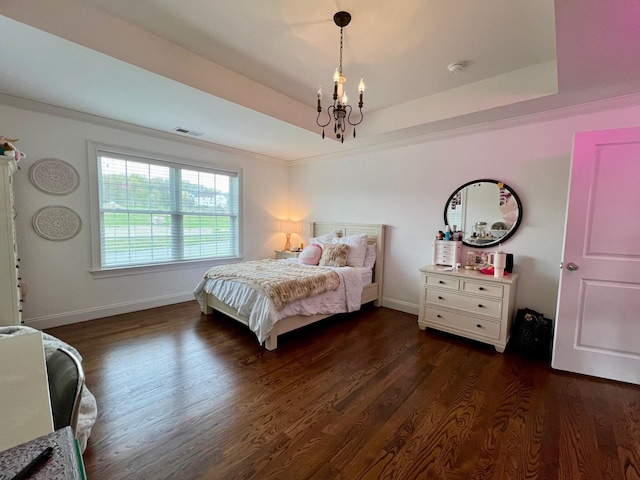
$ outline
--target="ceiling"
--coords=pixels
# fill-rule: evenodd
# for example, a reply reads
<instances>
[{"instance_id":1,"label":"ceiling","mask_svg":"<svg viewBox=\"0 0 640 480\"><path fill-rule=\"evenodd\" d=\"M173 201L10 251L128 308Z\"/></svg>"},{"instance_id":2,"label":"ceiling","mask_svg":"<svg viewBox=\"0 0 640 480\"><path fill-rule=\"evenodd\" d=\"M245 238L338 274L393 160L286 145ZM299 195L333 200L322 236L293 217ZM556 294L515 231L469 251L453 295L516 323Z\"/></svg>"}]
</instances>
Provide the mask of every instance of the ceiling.
<instances>
[{"instance_id":1,"label":"ceiling","mask_svg":"<svg viewBox=\"0 0 640 480\"><path fill-rule=\"evenodd\" d=\"M420 136L640 92L640 0L533 0L347 0L214 0L3 0L0 4L0 27L3 39L3 61L0 65L0 101L24 99L203 141L275 159L293 161L376 147ZM330 126L323 141L316 119L316 93L321 83L325 110L339 53L339 28L332 22L334 12L347 9L353 20L344 30L344 72L352 104L356 103L358 79L365 78L364 119L354 139L350 133L343 144L335 140ZM465 67L457 74L449 73L447 64L463 61ZM198 137L173 132L176 127L200 133Z\"/></svg>"}]
</instances>

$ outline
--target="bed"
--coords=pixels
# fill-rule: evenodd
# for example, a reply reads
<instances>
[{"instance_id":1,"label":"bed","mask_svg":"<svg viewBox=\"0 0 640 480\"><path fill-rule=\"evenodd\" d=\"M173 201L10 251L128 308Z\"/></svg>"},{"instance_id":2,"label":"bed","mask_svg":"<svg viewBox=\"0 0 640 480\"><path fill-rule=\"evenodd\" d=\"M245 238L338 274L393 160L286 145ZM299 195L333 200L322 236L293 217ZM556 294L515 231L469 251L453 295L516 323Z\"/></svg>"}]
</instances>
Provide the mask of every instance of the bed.
<instances>
[{"instance_id":1,"label":"bed","mask_svg":"<svg viewBox=\"0 0 640 480\"><path fill-rule=\"evenodd\" d=\"M343 300L337 298L343 287L347 290L347 298L350 294L343 283L360 283L361 288L355 309L370 302L379 307L382 299L382 285L384 266L384 251L385 225L323 222L311 222L310 227L310 239L329 235L334 232L343 239L357 235L366 234L366 241L370 251L375 251L375 263L368 273L362 269L346 267L340 270L341 281L339 289L294 302L276 314L273 302L260 291L245 284L229 279L224 284L204 278L193 292L203 313L210 316L215 310L246 325L256 334L259 342L263 343L267 350L277 349L278 336L321 320L338 313L353 311L354 298ZM220 299L230 299L225 293L230 288L243 288L242 299L252 297L250 308L240 305L237 296L227 302ZM259 316L268 315L261 310L266 309L270 311L267 327L256 326L255 309L259 309ZM288 260L279 260L276 262L285 262ZM353 280L357 277L362 280Z\"/></svg>"}]
</instances>

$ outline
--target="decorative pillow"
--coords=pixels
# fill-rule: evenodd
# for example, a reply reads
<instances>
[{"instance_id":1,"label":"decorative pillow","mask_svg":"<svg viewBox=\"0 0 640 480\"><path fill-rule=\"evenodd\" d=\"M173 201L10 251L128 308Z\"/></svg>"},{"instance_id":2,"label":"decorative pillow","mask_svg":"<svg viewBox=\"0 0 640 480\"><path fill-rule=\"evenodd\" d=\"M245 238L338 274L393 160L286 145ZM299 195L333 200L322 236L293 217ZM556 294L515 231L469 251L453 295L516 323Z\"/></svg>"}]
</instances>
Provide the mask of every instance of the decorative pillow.
<instances>
[{"instance_id":1,"label":"decorative pillow","mask_svg":"<svg viewBox=\"0 0 640 480\"><path fill-rule=\"evenodd\" d=\"M347 265L353 267L363 267L366 253L367 241L367 234L359 234L357 235L350 235L343 237L332 239L332 244L345 244L350 246L349 255L347 261Z\"/></svg>"},{"instance_id":2,"label":"decorative pillow","mask_svg":"<svg viewBox=\"0 0 640 480\"><path fill-rule=\"evenodd\" d=\"M318 237L311 238L309 242L310 244L315 243L322 245L327 243L331 243L334 238L338 238L338 234L337 230L334 230L334 231Z\"/></svg>"},{"instance_id":3,"label":"decorative pillow","mask_svg":"<svg viewBox=\"0 0 640 480\"><path fill-rule=\"evenodd\" d=\"M366 248L366 252L363 267L370 269L374 269L373 268L375 264L377 252L376 251L376 245L374 244L368 244Z\"/></svg>"},{"instance_id":4,"label":"decorative pillow","mask_svg":"<svg viewBox=\"0 0 640 480\"><path fill-rule=\"evenodd\" d=\"M324 266L343 267L347 265L347 258L349 254L350 246L345 244L331 243L324 246L320 260L319 265Z\"/></svg>"},{"instance_id":5,"label":"decorative pillow","mask_svg":"<svg viewBox=\"0 0 640 480\"><path fill-rule=\"evenodd\" d=\"M309 265L318 265L322 254L323 249L321 245L314 243L304 248L298 257L299 263Z\"/></svg>"}]
</instances>

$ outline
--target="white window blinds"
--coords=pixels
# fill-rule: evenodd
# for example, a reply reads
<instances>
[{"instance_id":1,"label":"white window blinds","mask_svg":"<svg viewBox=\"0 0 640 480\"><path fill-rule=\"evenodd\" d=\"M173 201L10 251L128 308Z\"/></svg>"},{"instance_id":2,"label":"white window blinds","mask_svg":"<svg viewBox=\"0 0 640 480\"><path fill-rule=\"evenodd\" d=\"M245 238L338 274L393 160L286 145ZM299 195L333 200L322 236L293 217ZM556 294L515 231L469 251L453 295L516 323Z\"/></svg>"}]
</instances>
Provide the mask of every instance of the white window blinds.
<instances>
[{"instance_id":1,"label":"white window blinds","mask_svg":"<svg viewBox=\"0 0 640 480\"><path fill-rule=\"evenodd\" d=\"M100 236L100 269L170 263L190 260L238 256L239 247L239 198L238 173L226 171L181 165L164 161L97 150L97 165Z\"/></svg>"}]
</instances>

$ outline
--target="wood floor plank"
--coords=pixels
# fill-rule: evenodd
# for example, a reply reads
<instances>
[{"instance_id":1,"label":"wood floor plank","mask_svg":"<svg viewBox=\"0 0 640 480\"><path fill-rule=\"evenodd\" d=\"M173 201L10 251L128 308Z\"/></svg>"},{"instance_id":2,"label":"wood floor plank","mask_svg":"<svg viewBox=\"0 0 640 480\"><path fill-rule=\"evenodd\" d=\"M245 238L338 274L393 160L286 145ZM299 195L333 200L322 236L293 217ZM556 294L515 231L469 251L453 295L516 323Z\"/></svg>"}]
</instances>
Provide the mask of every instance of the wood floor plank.
<instances>
[{"instance_id":1,"label":"wood floor plank","mask_svg":"<svg viewBox=\"0 0 640 480\"><path fill-rule=\"evenodd\" d=\"M195 301L46 330L77 348L83 356L87 385L98 402L98 417L83 458L89 479L314 479L343 480L388 478L465 480L474 479L640 479L640 387L555 371L546 363L513 353L498 354L489 346L430 330L418 330L416 316L374 306L359 312L337 316L280 337L278 350L270 352L261 347L247 328L222 315L202 316Z\"/></svg>"},{"instance_id":2,"label":"wood floor plank","mask_svg":"<svg viewBox=\"0 0 640 480\"><path fill-rule=\"evenodd\" d=\"M425 415L409 442L405 443L399 452L387 466L381 476L388 476L394 471L401 472L402 478L445 478L458 454L460 445L465 443L478 407L482 389L477 387L485 378L486 366L491 357L476 355L470 355L450 373L452 380L447 386L439 401L443 401L444 411L439 417ZM413 458L413 462L407 462L406 458Z\"/></svg>"}]
</instances>

